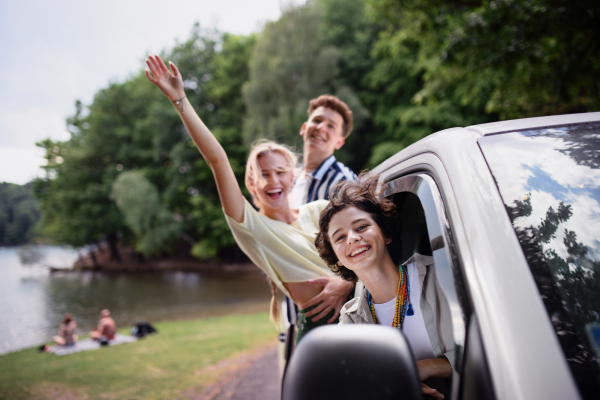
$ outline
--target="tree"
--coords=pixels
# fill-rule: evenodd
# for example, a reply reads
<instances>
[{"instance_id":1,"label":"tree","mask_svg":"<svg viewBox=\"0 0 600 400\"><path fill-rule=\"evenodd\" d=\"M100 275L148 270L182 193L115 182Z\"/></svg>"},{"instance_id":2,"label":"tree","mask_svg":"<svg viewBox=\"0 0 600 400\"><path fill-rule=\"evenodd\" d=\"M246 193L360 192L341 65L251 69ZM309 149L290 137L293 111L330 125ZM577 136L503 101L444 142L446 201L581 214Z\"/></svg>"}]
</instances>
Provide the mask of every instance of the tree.
<instances>
[{"instance_id":1,"label":"tree","mask_svg":"<svg viewBox=\"0 0 600 400\"><path fill-rule=\"evenodd\" d=\"M381 21L386 25L371 53L377 62L368 75L371 90L377 94L373 107L375 127L382 132L379 143L374 147L368 165L374 166L403 148L436 131L457 126L464 126L496 120L496 116L486 114L484 101L492 90L488 77L479 75L481 86L466 93L454 70L442 69L441 62L445 53L445 38L456 16L473 5L468 2L457 2L427 0L423 1L411 0L400 2L389 0L365 0L372 19Z\"/></svg>"},{"instance_id":2,"label":"tree","mask_svg":"<svg viewBox=\"0 0 600 400\"><path fill-rule=\"evenodd\" d=\"M414 54L414 68L421 73L422 88L413 94L412 103L425 107L449 102L467 122L479 119L486 115L492 120L598 110L600 106L600 75L598 29L600 5L594 1L570 2L563 0L502 0L468 1L410 0L399 2L391 0L367 0L373 17L387 21L388 28L379 45L387 44L396 55L393 59L413 48Z\"/></svg>"},{"instance_id":3,"label":"tree","mask_svg":"<svg viewBox=\"0 0 600 400\"><path fill-rule=\"evenodd\" d=\"M250 63L250 77L243 90L245 102L248 111L245 126L245 140L247 145L260 138L269 138L293 145L297 144L299 138L298 133L301 125L306 119L306 112L308 100L328 91L328 82L334 79L337 73L338 51L330 47L324 47L319 32L320 13L309 4L301 7L288 9L278 21L267 23L256 45Z\"/></svg>"},{"instance_id":4,"label":"tree","mask_svg":"<svg viewBox=\"0 0 600 400\"><path fill-rule=\"evenodd\" d=\"M241 92L243 83L247 81L249 73L248 64L255 42L254 35L248 37L225 34L220 37L218 44L221 50L215 52L207 63L207 57L193 61L185 58L192 55L193 42L191 40L174 50L173 55L187 85L186 94L202 119L222 145L226 151L240 187L244 187L245 162L248 151L242 136L244 115L246 111ZM163 195L168 206L172 211L184 217L186 233L196 240L191 253L200 259L211 258L222 254L222 250L235 246L235 241L229 229L222 210L212 171L189 138L177 116L177 130L182 133L182 140L175 145L171 152L172 164L167 173L169 184L164 190Z\"/></svg>"},{"instance_id":5,"label":"tree","mask_svg":"<svg viewBox=\"0 0 600 400\"><path fill-rule=\"evenodd\" d=\"M164 251L170 250L172 246L179 238L182 228L182 217L170 212L161 201L158 191L154 185L148 181L140 171L129 171L120 174L114 182L112 194L119 209L124 216L125 222L134 233L136 237L136 250L145 255L152 255Z\"/></svg>"},{"instance_id":6,"label":"tree","mask_svg":"<svg viewBox=\"0 0 600 400\"><path fill-rule=\"evenodd\" d=\"M182 235L195 244L192 252L200 258L215 257L220 249L234 243L220 208L218 197L211 171L191 142L173 106L148 82L142 72L121 83L114 83L97 93L92 104L86 109L78 101L75 115L67 120L72 139L64 142L44 141L38 144L46 150L46 177L35 181L36 193L41 201L45 235L56 242L80 246L105 240L110 244L114 260L119 258L115 242L135 243L139 249L148 254L154 249L166 249ZM244 107L241 101L241 86L247 76L247 63L254 39L201 30L196 23L188 40L175 46L169 53L163 52L163 57L176 63L184 75L187 96L205 122L215 133L230 155L234 169L241 180L246 150L242 145L241 133ZM144 193L152 198L152 211L146 221L131 215L136 202ZM112 190L122 201L118 208L111 196ZM173 216L181 220L172 223Z\"/></svg>"},{"instance_id":7,"label":"tree","mask_svg":"<svg viewBox=\"0 0 600 400\"><path fill-rule=\"evenodd\" d=\"M335 48L339 52L338 66L339 72L333 81L339 88L331 87L348 105L353 112L354 128L343 147L335 155L354 171L359 171L363 169L369 160L373 146L380 142L382 132L374 126L373 116L381 94L379 90L373 91L369 79L369 74L375 66L377 61L372 55L372 51L385 25L368 17L367 8L364 0L315 0L314 5L321 11L320 33L325 45Z\"/></svg>"},{"instance_id":8,"label":"tree","mask_svg":"<svg viewBox=\"0 0 600 400\"><path fill-rule=\"evenodd\" d=\"M0 184L0 245L19 245L31 242L35 235L37 225L40 219L39 206L37 201L32 192L32 184L18 185L4 182Z\"/></svg>"},{"instance_id":9,"label":"tree","mask_svg":"<svg viewBox=\"0 0 600 400\"><path fill-rule=\"evenodd\" d=\"M333 94L345 101L352 110L356 121L354 130L359 130L369 114L352 86L360 80L358 70L366 68L359 60L367 60L366 54L356 58L356 63L352 63L351 45L344 36L350 34L350 40L356 36L362 24L352 25L352 18L362 1L352 0L348 9L334 1L320 1L287 10L278 21L268 23L259 37L250 62L250 77L243 90L244 98L247 109L244 136L247 145L260 138L270 138L301 149L302 141L299 133L302 123L306 121L309 100L323 94ZM360 150L355 154L351 151L340 152L340 159L353 167L352 159L357 155L361 168L364 157L364 142ZM347 10L347 18L336 16L327 12ZM342 72L348 72L347 79L342 78ZM345 25L334 25L341 20Z\"/></svg>"}]
</instances>

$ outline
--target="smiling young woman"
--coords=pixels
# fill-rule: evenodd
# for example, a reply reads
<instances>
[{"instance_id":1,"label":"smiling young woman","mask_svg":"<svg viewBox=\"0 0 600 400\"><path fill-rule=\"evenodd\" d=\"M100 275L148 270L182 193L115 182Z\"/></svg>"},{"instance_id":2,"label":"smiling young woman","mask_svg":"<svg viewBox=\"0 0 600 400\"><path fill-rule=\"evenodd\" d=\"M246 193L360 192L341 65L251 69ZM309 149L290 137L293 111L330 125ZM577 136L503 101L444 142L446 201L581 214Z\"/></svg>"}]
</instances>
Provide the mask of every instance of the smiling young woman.
<instances>
[{"instance_id":1,"label":"smiling young woman","mask_svg":"<svg viewBox=\"0 0 600 400\"><path fill-rule=\"evenodd\" d=\"M315 233L318 229L318 215L328 202L322 201L316 202L291 210L288 201L288 193L293 185L293 172L297 162L296 156L285 146L269 141L263 141L254 146L249 157L246 170L245 183L253 198L257 211L246 201L238 184L224 149L201 120L186 97L182 77L175 65L170 62L170 71L159 56L149 56L147 62L149 70L146 75L172 102L193 141L212 170L227 221L239 246L258 267L262 269L277 286L300 306L310 301L318 303L313 321L319 324L331 323L337 320L340 309L353 287L352 283L346 282L336 277L319 257L314 245ZM316 284L306 281L318 277ZM303 332L299 332L297 338L301 337Z\"/></svg>"},{"instance_id":2,"label":"smiling young woman","mask_svg":"<svg viewBox=\"0 0 600 400\"><path fill-rule=\"evenodd\" d=\"M421 381L431 378L450 378L452 374L453 347L451 338L437 323L440 319L434 313L436 300L435 285L435 273L429 273L434 269L433 258L416 254L400 265L399 256L401 247L396 233L397 223L395 205L391 200L379 196L383 188L378 183L378 176L370 177L364 173L356 180L336 187L330 196L330 202L320 215L320 230L315 241L319 253L333 271L344 279L353 282L360 280L365 288L362 295L345 304L341 312L340 324L380 324L394 327L403 331L416 359ZM424 394L441 399L444 395L422 383Z\"/></svg>"}]
</instances>

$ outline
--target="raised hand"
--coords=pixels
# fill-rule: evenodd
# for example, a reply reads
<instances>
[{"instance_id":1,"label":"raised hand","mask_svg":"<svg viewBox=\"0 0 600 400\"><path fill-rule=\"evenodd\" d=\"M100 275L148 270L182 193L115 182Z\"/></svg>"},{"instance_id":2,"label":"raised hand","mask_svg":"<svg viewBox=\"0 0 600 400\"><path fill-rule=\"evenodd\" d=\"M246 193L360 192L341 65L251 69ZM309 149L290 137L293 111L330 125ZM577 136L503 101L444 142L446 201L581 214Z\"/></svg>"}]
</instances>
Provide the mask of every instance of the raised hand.
<instances>
[{"instance_id":1,"label":"raised hand","mask_svg":"<svg viewBox=\"0 0 600 400\"><path fill-rule=\"evenodd\" d=\"M158 55L152 56L149 55L146 62L150 70L150 73L147 69L145 72L148 79L160 89L172 102L185 97L184 87L182 78L176 66L171 62L169 62L170 67L173 72L169 70L163 61Z\"/></svg>"}]
</instances>

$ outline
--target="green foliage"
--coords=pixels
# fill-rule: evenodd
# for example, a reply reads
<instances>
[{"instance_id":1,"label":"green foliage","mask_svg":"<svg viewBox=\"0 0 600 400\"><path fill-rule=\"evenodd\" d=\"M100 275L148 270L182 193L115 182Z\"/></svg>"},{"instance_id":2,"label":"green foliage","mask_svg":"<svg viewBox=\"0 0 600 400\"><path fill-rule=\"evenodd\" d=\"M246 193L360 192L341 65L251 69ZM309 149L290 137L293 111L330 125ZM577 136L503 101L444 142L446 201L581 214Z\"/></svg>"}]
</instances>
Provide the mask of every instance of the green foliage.
<instances>
[{"instance_id":1,"label":"green foliage","mask_svg":"<svg viewBox=\"0 0 600 400\"><path fill-rule=\"evenodd\" d=\"M242 139L243 118L245 109L241 94L242 85L248 78L248 61L255 42L255 36L245 37L225 34L210 42L195 30L192 39L174 50L172 59L178 66L184 77L187 86L186 94L196 110L226 151L231 165L241 187L244 187L245 160L248 150ZM181 139L172 147L170 154L172 163L166 172L168 185L162 193L168 208L183 217L186 226L185 232L196 241L192 249L192 255L202 259L215 257L221 249L234 245L235 241L227 225L221 206L212 171L189 138L182 124L177 117L177 131L181 132ZM205 49L202 57L193 59L195 46ZM161 94L155 90L155 97L160 98ZM214 49L220 47L219 52ZM195 44L200 41L202 45Z\"/></svg>"},{"instance_id":2,"label":"green foliage","mask_svg":"<svg viewBox=\"0 0 600 400\"><path fill-rule=\"evenodd\" d=\"M260 138L269 138L294 145L299 139L298 133L301 125L306 119L306 110L310 99L328 91L328 86L338 72L337 64L340 56L338 50L332 47L324 47L319 31L320 13L313 7L308 5L287 10L278 21L267 23L255 48L250 63L250 77L243 90L247 111L245 133L246 145Z\"/></svg>"},{"instance_id":3,"label":"green foliage","mask_svg":"<svg viewBox=\"0 0 600 400\"><path fill-rule=\"evenodd\" d=\"M146 255L151 255L170 248L179 237L182 229L181 216L172 214L161 201L156 187L139 171L130 171L120 174L114 182L112 194L119 209L122 213L126 223L136 236L136 250Z\"/></svg>"},{"instance_id":4,"label":"green foliage","mask_svg":"<svg viewBox=\"0 0 600 400\"><path fill-rule=\"evenodd\" d=\"M463 31L456 31L448 40L448 53L455 55L450 64L454 66L459 64L466 70L484 70L496 75L496 85L486 105L488 111L500 113L501 118L512 118L600 110L600 45L598 38L600 19L600 3L591 0L572 2L564 0L504 0L500 1L488 1L464 14ZM466 73L465 86L470 89L476 86L470 74Z\"/></svg>"},{"instance_id":5,"label":"green foliage","mask_svg":"<svg viewBox=\"0 0 600 400\"><path fill-rule=\"evenodd\" d=\"M428 0L409 0L401 2L390 0L367 0L373 17L387 21L388 26L378 45L391 49L391 59L398 59L409 51L413 51L412 66L405 71L422 78L422 88L412 94L412 103L426 106L449 100L455 109L468 123L492 120L598 110L600 106L600 75L598 29L600 5L593 1L576 2L540 0L489 0L478 2L463 2Z\"/></svg>"},{"instance_id":6,"label":"green foliage","mask_svg":"<svg viewBox=\"0 0 600 400\"><path fill-rule=\"evenodd\" d=\"M372 53L376 63L367 76L370 89L377 94L374 102L374 125L381 133L377 138L381 141L373 149L368 165L375 166L399 150L434 132L451 127L470 125L494 120L496 116L486 114L484 97L491 92L489 77L470 71L482 85L476 90L467 91L461 85L463 77L456 74L455 70L442 67L445 40L458 10L468 8L470 3L408 0L401 3L389 0L366 0L369 13L373 19L382 21L386 27L381 33Z\"/></svg>"},{"instance_id":7,"label":"green foliage","mask_svg":"<svg viewBox=\"0 0 600 400\"><path fill-rule=\"evenodd\" d=\"M278 21L268 23L260 36L251 59L249 80L244 86L244 99L247 109L244 137L247 146L259 138L270 138L302 149L302 140L299 134L302 123L306 121L309 100L323 94L334 94L347 103L354 113L356 131L361 129L369 115L353 85L361 80L360 71L366 69L368 57L367 40L361 38L361 49L352 46L352 38L360 36L358 30L365 25L370 25L360 13L362 0L354 0L345 2L324 0L320 2L312 3L286 11ZM340 153L340 160L351 163L354 157L361 154L346 150Z\"/></svg>"},{"instance_id":8,"label":"green foliage","mask_svg":"<svg viewBox=\"0 0 600 400\"><path fill-rule=\"evenodd\" d=\"M36 234L36 226L40 219L39 205L32 192L32 184L18 185L4 182L0 184L0 245L19 245L30 242Z\"/></svg>"},{"instance_id":9,"label":"green foliage","mask_svg":"<svg viewBox=\"0 0 600 400\"><path fill-rule=\"evenodd\" d=\"M97 93L92 104L86 109L78 102L76 114L67 121L72 139L57 143L47 140L38 144L46 149L47 176L35 183L36 193L41 201L45 235L56 242L79 246L106 239L134 243L141 252L147 254L167 249L185 233L198 246L212 251L194 251L201 258L216 256L218 250L234 243L220 207L204 207L197 209L198 204L220 204L212 172L190 140L173 106L140 72L123 83L115 83ZM182 72L188 98L203 120L221 142L228 153L235 173L242 183L246 153L241 134L245 109L241 99L241 86L248 76L247 64L255 39L203 31L196 25L187 41L179 44L162 57L174 62ZM118 208L111 196L114 185L116 198L121 200ZM146 207L144 213L135 213L139 207ZM115 182L120 173L123 177L123 182ZM180 221L172 221L175 214Z\"/></svg>"},{"instance_id":10,"label":"green foliage","mask_svg":"<svg viewBox=\"0 0 600 400\"><path fill-rule=\"evenodd\" d=\"M314 4L321 12L320 31L326 46L336 48L340 56L338 63L339 72L334 81L339 88L331 90L345 102L353 112L354 128L343 148L336 152L336 157L355 171L362 170L370 157L372 146L380 142L379 132L374 130L372 112L379 100L380 93L371 90L367 76L375 66L377 60L370 55L384 25L368 18L364 0L316 0Z\"/></svg>"}]
</instances>

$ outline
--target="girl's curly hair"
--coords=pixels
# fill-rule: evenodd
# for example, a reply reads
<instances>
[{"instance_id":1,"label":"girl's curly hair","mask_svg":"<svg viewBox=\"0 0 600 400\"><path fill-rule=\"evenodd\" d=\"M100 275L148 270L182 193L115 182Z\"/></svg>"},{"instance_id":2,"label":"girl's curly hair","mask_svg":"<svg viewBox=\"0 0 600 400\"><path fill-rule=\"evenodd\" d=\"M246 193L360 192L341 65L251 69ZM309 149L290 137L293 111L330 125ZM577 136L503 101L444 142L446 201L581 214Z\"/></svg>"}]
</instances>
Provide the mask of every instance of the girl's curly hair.
<instances>
[{"instance_id":1,"label":"girl's curly hair","mask_svg":"<svg viewBox=\"0 0 600 400\"><path fill-rule=\"evenodd\" d=\"M358 279L355 273L346 267L337 265L338 258L334 252L328 236L329 225L334 215L349 207L355 207L370 214L379 227L386 238L394 238L387 246L393 261L398 265L400 261L401 246L397 230L396 209L395 205L390 199L380 196L387 186L378 183L379 175L369 176L367 172L362 172L356 180L350 181L343 181L332 187L329 193L330 203L321 211L319 224L320 228L315 240L315 245L321 257L328 265L332 271L347 281L356 282Z\"/></svg>"}]
</instances>

